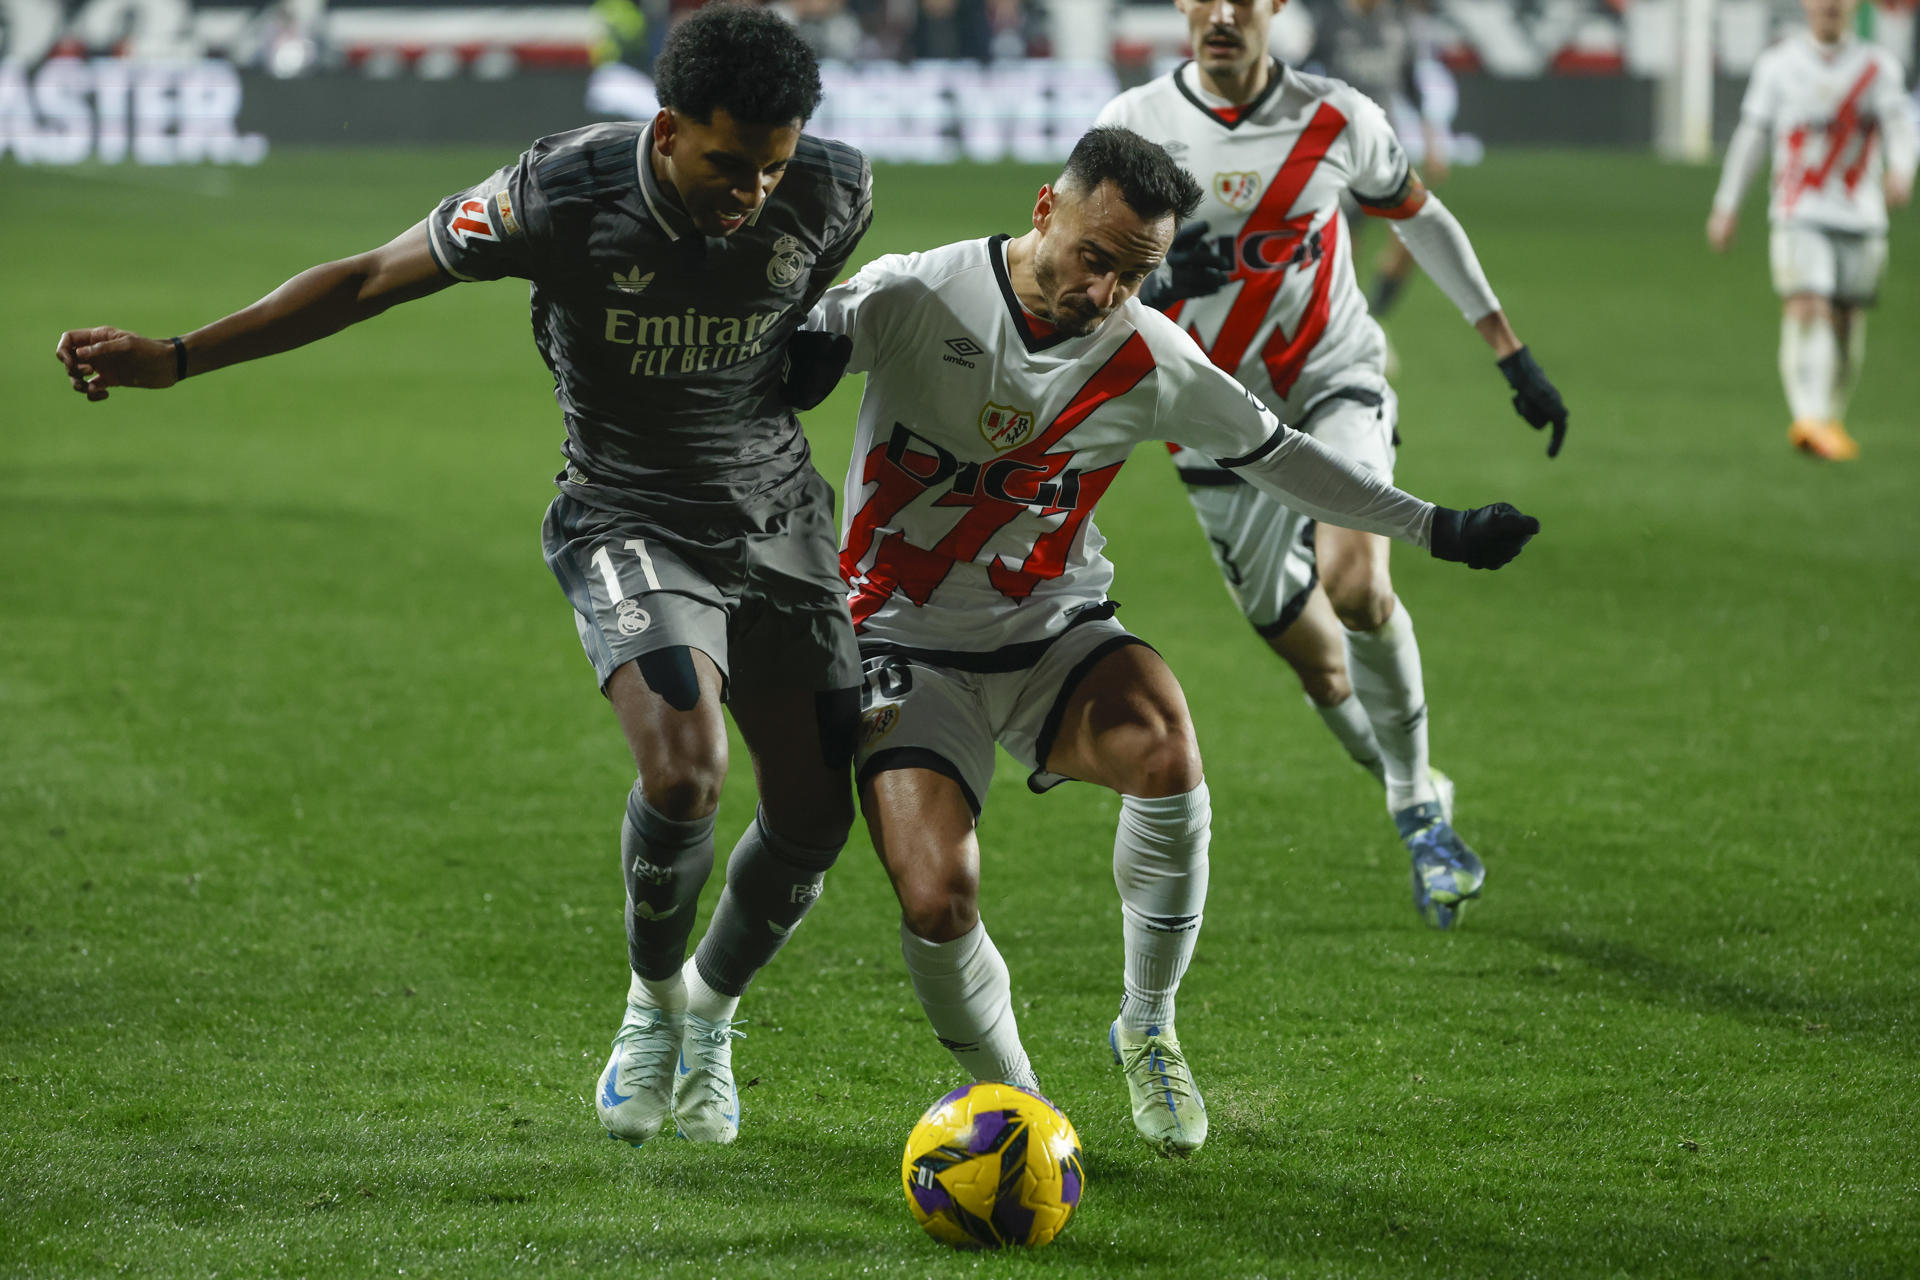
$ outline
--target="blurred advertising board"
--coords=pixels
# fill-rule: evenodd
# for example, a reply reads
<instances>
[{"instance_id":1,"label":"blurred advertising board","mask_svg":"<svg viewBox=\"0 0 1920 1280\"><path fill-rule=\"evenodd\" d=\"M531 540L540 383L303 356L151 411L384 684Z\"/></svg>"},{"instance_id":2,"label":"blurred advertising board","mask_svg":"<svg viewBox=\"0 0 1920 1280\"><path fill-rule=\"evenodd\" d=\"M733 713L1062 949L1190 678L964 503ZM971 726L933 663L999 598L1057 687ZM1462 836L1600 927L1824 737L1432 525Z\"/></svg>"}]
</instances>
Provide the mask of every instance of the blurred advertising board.
<instances>
[{"instance_id":1,"label":"blurred advertising board","mask_svg":"<svg viewBox=\"0 0 1920 1280\"><path fill-rule=\"evenodd\" d=\"M506 147L603 118L646 118L656 107L647 61L673 9L689 8L695 0L523 0L510 6L476 7L463 0L273 0L221 4L190 0L0 0L0 158L27 163L257 163L273 145L477 144ZM807 32L820 30L826 97L810 128L857 145L878 161L1058 161L1113 94L1184 57L1187 28L1171 1L950 0L1001 14L978 58L912 56L932 0L775 0ZM1492 144L1647 145L1660 81L1675 64L1678 0L1431 0L1418 20L1425 75L1457 92L1456 129ZM1798 13L1790 0L1712 0L1717 133L1730 131L1745 74L1756 56ZM1915 0L1862 7L1862 32L1911 58ZM1315 6L1339 0L1290 0L1273 29L1274 51L1296 63L1312 48ZM866 29L845 16L858 2L901 19L885 30ZM840 26L807 16L839 5Z\"/></svg>"}]
</instances>

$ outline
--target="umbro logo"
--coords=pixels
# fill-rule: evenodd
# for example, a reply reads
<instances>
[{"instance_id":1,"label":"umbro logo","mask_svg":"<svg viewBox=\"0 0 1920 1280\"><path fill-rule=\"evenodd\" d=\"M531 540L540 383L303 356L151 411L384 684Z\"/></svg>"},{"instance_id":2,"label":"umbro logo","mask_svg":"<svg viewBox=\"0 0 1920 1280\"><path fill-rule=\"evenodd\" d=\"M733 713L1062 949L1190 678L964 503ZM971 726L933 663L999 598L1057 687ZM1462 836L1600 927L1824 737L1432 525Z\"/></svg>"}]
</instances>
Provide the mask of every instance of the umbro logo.
<instances>
[{"instance_id":1,"label":"umbro logo","mask_svg":"<svg viewBox=\"0 0 1920 1280\"><path fill-rule=\"evenodd\" d=\"M628 294L638 294L645 291L655 277L655 272L642 273L636 264L628 274L615 271L612 275L613 288Z\"/></svg>"},{"instance_id":2,"label":"umbro logo","mask_svg":"<svg viewBox=\"0 0 1920 1280\"><path fill-rule=\"evenodd\" d=\"M945 344L951 353L941 357L943 361L971 369L977 368L975 362L967 358L985 354L984 349L979 346L967 335L945 340Z\"/></svg>"}]
</instances>

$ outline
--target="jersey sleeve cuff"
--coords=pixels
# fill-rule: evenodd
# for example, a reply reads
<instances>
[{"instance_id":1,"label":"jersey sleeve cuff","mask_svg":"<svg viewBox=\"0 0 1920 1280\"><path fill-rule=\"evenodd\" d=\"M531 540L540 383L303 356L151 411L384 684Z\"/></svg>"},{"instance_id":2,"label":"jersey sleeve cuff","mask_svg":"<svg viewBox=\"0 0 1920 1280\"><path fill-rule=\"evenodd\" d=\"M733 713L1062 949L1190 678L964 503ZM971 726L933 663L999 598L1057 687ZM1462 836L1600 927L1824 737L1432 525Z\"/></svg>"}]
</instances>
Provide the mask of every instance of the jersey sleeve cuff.
<instances>
[{"instance_id":1,"label":"jersey sleeve cuff","mask_svg":"<svg viewBox=\"0 0 1920 1280\"><path fill-rule=\"evenodd\" d=\"M1283 425L1274 430L1262 443L1253 450L1237 457L1216 459L1218 466L1231 470L1252 464L1257 462L1275 450L1289 433L1289 428Z\"/></svg>"},{"instance_id":2,"label":"jersey sleeve cuff","mask_svg":"<svg viewBox=\"0 0 1920 1280\"><path fill-rule=\"evenodd\" d=\"M428 240L430 253L436 265L446 274L461 282L478 282L478 278L463 273L453 267L448 261L440 244L435 228L430 224L428 230Z\"/></svg>"}]
</instances>

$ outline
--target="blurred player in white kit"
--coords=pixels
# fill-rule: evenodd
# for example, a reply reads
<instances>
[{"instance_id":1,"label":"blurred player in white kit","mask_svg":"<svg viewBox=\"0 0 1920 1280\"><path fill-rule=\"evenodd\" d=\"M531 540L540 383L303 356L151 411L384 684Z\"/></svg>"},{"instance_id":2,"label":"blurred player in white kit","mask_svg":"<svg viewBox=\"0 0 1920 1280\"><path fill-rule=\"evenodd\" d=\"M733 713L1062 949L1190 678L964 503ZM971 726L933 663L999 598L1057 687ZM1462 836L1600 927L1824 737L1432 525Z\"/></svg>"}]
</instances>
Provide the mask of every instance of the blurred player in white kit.
<instances>
[{"instance_id":1,"label":"blurred player in white kit","mask_svg":"<svg viewBox=\"0 0 1920 1280\"><path fill-rule=\"evenodd\" d=\"M1220 367L1288 423L1384 478L1393 474L1398 402L1384 375L1385 341L1357 285L1340 201L1350 197L1365 214L1387 219L1418 262L1493 349L1518 411L1535 429L1552 426L1548 456L1558 455L1568 419L1562 398L1511 328L1460 225L1414 172L1382 108L1350 84L1285 67L1268 52L1268 30L1286 0L1175 0L1189 24L1194 59L1107 104L1099 123L1126 126L1165 146L1207 192L1196 223L1189 223L1140 297L1183 327ZM1484 882L1483 864L1452 827L1452 782L1430 768L1422 663L1410 616L1391 588L1386 538L1323 524L1248 486L1201 451L1175 449L1175 463L1230 589L1249 622L1298 675L1311 703L1349 754L1384 785L1389 813L1410 854L1414 905L1428 924L1450 929Z\"/></svg>"},{"instance_id":2,"label":"blurred player in white kit","mask_svg":"<svg viewBox=\"0 0 1920 1280\"><path fill-rule=\"evenodd\" d=\"M1767 49L1756 61L1706 228L1710 246L1724 253L1734 237L1742 198L1771 137L1770 258L1774 288L1784 301L1778 363L1790 412L1789 442L1797 449L1828 461L1857 459L1859 448L1842 423L1865 357L1865 309L1873 304L1887 257L1888 208L1904 206L1911 196L1919 147L1898 61L1888 50L1861 40L1851 32L1857 0L1801 0L1809 24Z\"/></svg>"}]
</instances>

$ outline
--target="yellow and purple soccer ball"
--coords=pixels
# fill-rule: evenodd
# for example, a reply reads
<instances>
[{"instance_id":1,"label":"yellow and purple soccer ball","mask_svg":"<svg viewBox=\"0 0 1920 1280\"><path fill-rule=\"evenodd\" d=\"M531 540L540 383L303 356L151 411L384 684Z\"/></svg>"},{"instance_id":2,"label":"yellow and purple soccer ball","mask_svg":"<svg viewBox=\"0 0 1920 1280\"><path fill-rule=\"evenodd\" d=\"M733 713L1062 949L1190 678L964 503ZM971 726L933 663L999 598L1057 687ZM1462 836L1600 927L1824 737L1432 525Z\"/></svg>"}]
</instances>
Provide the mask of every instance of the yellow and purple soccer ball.
<instances>
[{"instance_id":1,"label":"yellow and purple soccer ball","mask_svg":"<svg viewBox=\"0 0 1920 1280\"><path fill-rule=\"evenodd\" d=\"M902 1163L903 1184L911 1210L922 1229L938 1240L961 1249L1047 1244L1063 1230L1078 1205L1084 1188L1081 1145L1072 1124L1042 1096L1004 1083L977 1083L949 1092L926 1111L910 1135Z\"/></svg>"}]
</instances>

